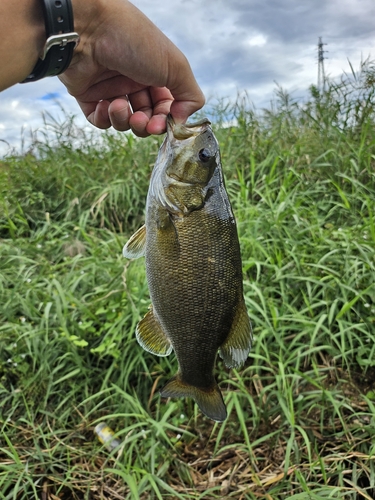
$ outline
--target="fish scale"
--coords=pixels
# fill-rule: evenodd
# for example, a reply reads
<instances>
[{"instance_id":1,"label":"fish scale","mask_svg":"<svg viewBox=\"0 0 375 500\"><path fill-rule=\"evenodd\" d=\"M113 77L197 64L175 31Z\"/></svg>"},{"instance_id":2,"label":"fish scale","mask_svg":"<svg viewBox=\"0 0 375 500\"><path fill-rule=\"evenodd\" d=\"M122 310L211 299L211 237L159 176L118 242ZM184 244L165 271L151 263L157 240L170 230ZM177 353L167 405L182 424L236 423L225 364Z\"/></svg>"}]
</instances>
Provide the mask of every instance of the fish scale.
<instances>
[{"instance_id":1,"label":"fish scale","mask_svg":"<svg viewBox=\"0 0 375 500\"><path fill-rule=\"evenodd\" d=\"M214 367L218 350L228 367L239 366L245 361L251 346L252 335L250 322L245 306L243 294L241 256L235 221L224 185L221 164L219 146L207 119L191 124L176 124L169 115L166 139L160 149L151 179L146 206L146 223L129 241L124 248L124 255L132 258L144 255L146 260L146 272L152 305L149 311L137 326L137 339L144 349L158 355L169 355L173 348L178 361L179 370L160 392L163 397L191 396L207 416L217 421L223 421L227 415L222 396L214 377Z\"/></svg>"}]
</instances>

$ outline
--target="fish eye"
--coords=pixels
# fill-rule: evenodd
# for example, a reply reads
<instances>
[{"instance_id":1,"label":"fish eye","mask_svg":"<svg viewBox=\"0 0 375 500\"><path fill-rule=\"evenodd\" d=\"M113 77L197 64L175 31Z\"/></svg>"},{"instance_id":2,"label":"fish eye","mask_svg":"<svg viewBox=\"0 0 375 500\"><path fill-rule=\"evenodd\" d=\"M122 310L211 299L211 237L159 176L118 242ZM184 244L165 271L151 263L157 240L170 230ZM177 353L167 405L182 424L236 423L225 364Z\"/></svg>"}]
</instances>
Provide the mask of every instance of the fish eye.
<instances>
[{"instance_id":1,"label":"fish eye","mask_svg":"<svg viewBox=\"0 0 375 500\"><path fill-rule=\"evenodd\" d=\"M204 162L202 163L206 163L211 159L211 155L209 150L205 148L203 149L201 149L198 154L200 161Z\"/></svg>"}]
</instances>

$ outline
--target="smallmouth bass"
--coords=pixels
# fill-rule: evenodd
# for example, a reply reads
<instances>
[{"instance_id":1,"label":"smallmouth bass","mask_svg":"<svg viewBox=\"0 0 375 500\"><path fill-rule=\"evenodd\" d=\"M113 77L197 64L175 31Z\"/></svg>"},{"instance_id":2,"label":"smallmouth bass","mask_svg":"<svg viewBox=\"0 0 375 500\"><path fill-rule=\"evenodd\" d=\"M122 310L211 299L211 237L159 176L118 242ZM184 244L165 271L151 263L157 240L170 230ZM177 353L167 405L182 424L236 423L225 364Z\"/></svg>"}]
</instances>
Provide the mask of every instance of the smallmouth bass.
<instances>
[{"instance_id":1,"label":"smallmouth bass","mask_svg":"<svg viewBox=\"0 0 375 500\"><path fill-rule=\"evenodd\" d=\"M245 362L251 347L252 331L243 296L242 269L239 243L235 221L224 184L219 147L208 118L194 123L176 124L170 114L167 120L167 135L160 149L151 177L146 206L146 222L130 239L124 247L123 255L128 258L146 257L146 274L152 303L147 314L137 325L136 334L137 340L144 349L156 355L167 356L174 349L180 369L161 391L163 397L192 397L205 415L216 421L224 421L227 415L225 404L213 373L218 350L227 367L237 367Z\"/></svg>"}]
</instances>

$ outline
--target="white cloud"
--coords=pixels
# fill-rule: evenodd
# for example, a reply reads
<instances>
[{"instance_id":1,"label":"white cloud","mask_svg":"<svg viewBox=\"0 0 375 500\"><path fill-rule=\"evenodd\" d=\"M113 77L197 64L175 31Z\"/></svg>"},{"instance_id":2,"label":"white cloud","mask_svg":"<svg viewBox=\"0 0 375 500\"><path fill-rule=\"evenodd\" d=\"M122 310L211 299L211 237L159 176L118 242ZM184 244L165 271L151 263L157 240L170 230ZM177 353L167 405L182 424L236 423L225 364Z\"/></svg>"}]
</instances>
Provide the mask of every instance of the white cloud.
<instances>
[{"instance_id":1,"label":"white cloud","mask_svg":"<svg viewBox=\"0 0 375 500\"><path fill-rule=\"evenodd\" d=\"M199 83L207 96L235 98L239 92L245 91L258 108L265 107L272 97L276 82L286 89L292 90L297 97L303 95L311 84L317 82L317 42L320 35L327 44L326 74L334 77L349 69L348 58L357 69L361 60L375 54L375 2L371 0L331 0L317 5L316 0L266 0L233 0L229 2L225 0L166 0L162 3L151 0L132 0L187 56ZM8 145L19 148L30 131L43 127L42 113L47 111L54 116L62 116L61 106L69 113L77 115L82 126L87 123L74 99L70 96L57 78L48 78L39 82L17 85L0 94L0 138L8 143L0 142L0 155L10 150ZM55 99L47 96L57 96L58 105Z\"/></svg>"},{"instance_id":2,"label":"white cloud","mask_svg":"<svg viewBox=\"0 0 375 500\"><path fill-rule=\"evenodd\" d=\"M258 34L250 37L245 41L251 46L257 46L261 47L265 45L267 42L267 37L262 34Z\"/></svg>"},{"instance_id":3,"label":"white cloud","mask_svg":"<svg viewBox=\"0 0 375 500\"><path fill-rule=\"evenodd\" d=\"M60 120L64 113L77 115L83 124L87 123L74 99L68 94L65 88L57 78L48 78L38 82L16 85L0 93L0 156L10 153L15 149L19 151L22 149L27 150L32 139L32 133L44 128L44 120L43 115L48 113ZM49 96L57 96L50 100Z\"/></svg>"}]
</instances>

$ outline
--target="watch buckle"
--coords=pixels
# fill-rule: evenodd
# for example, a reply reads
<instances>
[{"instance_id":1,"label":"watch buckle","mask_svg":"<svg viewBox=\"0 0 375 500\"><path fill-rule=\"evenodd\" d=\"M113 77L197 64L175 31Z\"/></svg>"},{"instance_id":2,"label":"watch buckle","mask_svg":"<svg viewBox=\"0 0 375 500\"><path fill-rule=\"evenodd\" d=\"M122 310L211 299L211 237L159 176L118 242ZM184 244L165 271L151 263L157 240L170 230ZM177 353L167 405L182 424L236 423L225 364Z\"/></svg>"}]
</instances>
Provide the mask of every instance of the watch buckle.
<instances>
[{"instance_id":1,"label":"watch buckle","mask_svg":"<svg viewBox=\"0 0 375 500\"><path fill-rule=\"evenodd\" d=\"M45 43L42 54L40 57L41 61L45 59L49 50L53 46L60 45L58 46L65 47L69 43L75 43L75 49L78 44L80 39L78 33L74 32L69 33L63 33L56 35L52 35L48 37Z\"/></svg>"}]
</instances>

